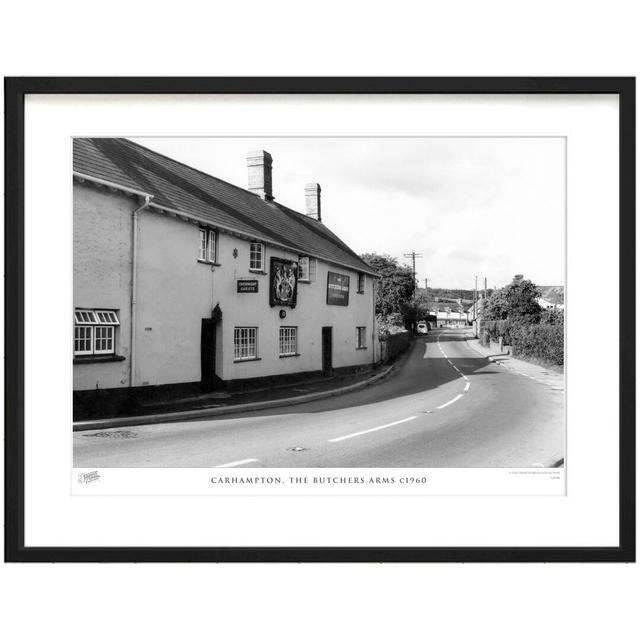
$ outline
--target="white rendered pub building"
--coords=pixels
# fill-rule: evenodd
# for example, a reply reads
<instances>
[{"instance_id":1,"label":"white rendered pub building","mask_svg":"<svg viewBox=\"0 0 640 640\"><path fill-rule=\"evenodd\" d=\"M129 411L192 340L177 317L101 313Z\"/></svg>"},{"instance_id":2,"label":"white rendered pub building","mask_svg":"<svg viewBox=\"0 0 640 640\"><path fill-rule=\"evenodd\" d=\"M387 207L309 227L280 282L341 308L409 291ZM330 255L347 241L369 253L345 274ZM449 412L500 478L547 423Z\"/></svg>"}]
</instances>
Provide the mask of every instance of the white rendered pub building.
<instances>
[{"instance_id":1,"label":"white rendered pub building","mask_svg":"<svg viewBox=\"0 0 640 640\"><path fill-rule=\"evenodd\" d=\"M305 185L306 213L299 213L275 201L272 189L272 158L265 150L248 153L248 190L235 186L122 138L75 138L73 147L74 331L73 341L74 409L76 416L95 415L102 404L121 414L143 402L240 387L264 386L373 367L381 356L375 323L375 271L322 223L319 184Z\"/></svg>"}]
</instances>

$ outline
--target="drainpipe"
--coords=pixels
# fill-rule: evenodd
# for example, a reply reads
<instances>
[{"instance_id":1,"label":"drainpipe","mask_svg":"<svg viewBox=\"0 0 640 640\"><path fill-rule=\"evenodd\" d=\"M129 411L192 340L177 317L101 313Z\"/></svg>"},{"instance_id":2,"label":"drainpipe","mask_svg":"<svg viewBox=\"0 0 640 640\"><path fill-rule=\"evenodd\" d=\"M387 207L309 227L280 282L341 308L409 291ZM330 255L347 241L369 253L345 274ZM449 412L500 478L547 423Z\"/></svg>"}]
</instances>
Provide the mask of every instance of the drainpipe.
<instances>
[{"instance_id":1,"label":"drainpipe","mask_svg":"<svg viewBox=\"0 0 640 640\"><path fill-rule=\"evenodd\" d=\"M372 276L372 285L371 289L372 293L372 328L373 326L372 335L372 356L373 360L372 363L374 367L376 363L376 338L377 334L376 319L375 309L376 299L376 293L375 289L376 285L376 278Z\"/></svg>"},{"instance_id":2,"label":"drainpipe","mask_svg":"<svg viewBox=\"0 0 640 640\"><path fill-rule=\"evenodd\" d=\"M137 254L138 232L138 214L149 206L150 201L153 196L145 195L145 199L143 204L132 212L132 273L131 296L131 307L130 311L131 315L130 352L130 387L134 386L136 346L135 340L136 332L136 324L137 284Z\"/></svg>"}]
</instances>

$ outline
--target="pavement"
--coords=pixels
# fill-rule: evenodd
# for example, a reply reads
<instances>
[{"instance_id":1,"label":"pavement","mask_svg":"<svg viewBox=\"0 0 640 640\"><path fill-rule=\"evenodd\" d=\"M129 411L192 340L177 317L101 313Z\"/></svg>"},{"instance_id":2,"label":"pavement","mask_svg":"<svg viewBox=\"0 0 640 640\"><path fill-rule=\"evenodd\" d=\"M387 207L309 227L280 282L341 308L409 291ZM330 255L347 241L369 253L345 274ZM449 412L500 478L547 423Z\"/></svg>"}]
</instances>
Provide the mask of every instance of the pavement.
<instances>
[{"instance_id":1,"label":"pavement","mask_svg":"<svg viewBox=\"0 0 640 640\"><path fill-rule=\"evenodd\" d=\"M564 458L564 394L561 388L542 383L488 359L468 344L468 330L438 330L417 339L402 360L381 380L337 397L321 398L293 406L257 410L232 416L219 416L159 424L143 424L115 429L74 432L74 466L83 468L136 467L234 467L293 468L403 467L410 468L552 467Z\"/></svg>"},{"instance_id":2,"label":"pavement","mask_svg":"<svg viewBox=\"0 0 640 640\"><path fill-rule=\"evenodd\" d=\"M102 428L103 429L152 423L159 423L241 413L258 410L299 404L323 398L328 398L357 390L381 380L392 370L394 365L388 365L376 370L370 370L343 376L332 376L311 381L300 381L294 384L261 388L234 392L216 391L196 396L147 403L140 406L136 414L122 417L111 417L73 422L73 431L81 431Z\"/></svg>"},{"instance_id":3,"label":"pavement","mask_svg":"<svg viewBox=\"0 0 640 640\"><path fill-rule=\"evenodd\" d=\"M477 352L491 361L518 375L530 378L536 382L549 386L557 390L565 391L565 380L564 373L556 370L523 360L514 357L505 351L501 352L498 346L493 343L489 348L482 345L479 340L470 336L467 340L468 345Z\"/></svg>"}]
</instances>

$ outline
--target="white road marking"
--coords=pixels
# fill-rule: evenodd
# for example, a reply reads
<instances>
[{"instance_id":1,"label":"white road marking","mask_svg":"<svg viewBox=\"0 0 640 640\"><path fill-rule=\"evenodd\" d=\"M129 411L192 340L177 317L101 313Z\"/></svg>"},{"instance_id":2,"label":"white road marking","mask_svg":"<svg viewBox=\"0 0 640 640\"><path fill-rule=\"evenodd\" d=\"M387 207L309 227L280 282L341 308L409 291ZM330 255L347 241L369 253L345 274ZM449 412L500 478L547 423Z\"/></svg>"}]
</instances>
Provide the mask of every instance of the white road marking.
<instances>
[{"instance_id":1,"label":"white road marking","mask_svg":"<svg viewBox=\"0 0 640 640\"><path fill-rule=\"evenodd\" d=\"M442 409L450 405L455 402L459 399L463 397L463 394L458 394L456 397L446 403L442 405L437 407L437 409Z\"/></svg>"},{"instance_id":2,"label":"white road marking","mask_svg":"<svg viewBox=\"0 0 640 640\"><path fill-rule=\"evenodd\" d=\"M351 438L369 433L388 428L389 427L416 419L418 416L411 416L411 417L400 420L376 427L369 429L342 436L328 440L328 442L337 442Z\"/></svg>"},{"instance_id":3,"label":"white road marking","mask_svg":"<svg viewBox=\"0 0 640 640\"><path fill-rule=\"evenodd\" d=\"M440 344L440 335L438 335L437 343L440 350L447 361L459 374L463 378L467 384L465 385L464 392L466 393L470 387L470 383L466 375L459 370L451 361L446 355ZM459 393L455 398L448 402L436 408L441 409L446 407L456 401L464 395Z\"/></svg>"},{"instance_id":4,"label":"white road marking","mask_svg":"<svg viewBox=\"0 0 640 640\"><path fill-rule=\"evenodd\" d=\"M250 458L249 458L237 461L219 465L216 465L217 468L225 468L234 467L258 461L258 459Z\"/></svg>"}]
</instances>

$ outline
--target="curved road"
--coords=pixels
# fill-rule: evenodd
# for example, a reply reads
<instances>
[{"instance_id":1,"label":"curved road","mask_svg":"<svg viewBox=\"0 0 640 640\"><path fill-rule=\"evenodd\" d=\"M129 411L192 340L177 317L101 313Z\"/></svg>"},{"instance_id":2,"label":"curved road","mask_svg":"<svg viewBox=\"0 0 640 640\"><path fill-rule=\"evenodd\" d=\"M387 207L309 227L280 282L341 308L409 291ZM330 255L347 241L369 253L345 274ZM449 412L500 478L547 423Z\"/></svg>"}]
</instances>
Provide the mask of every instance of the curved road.
<instances>
[{"instance_id":1,"label":"curved road","mask_svg":"<svg viewBox=\"0 0 640 640\"><path fill-rule=\"evenodd\" d=\"M418 339L387 378L357 392L295 406L199 421L137 426L113 430L74 433L74 467L136 467L426 467L516 467L549 466L564 456L564 392L490 363L465 343L465 330L438 330Z\"/></svg>"}]
</instances>

